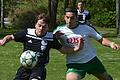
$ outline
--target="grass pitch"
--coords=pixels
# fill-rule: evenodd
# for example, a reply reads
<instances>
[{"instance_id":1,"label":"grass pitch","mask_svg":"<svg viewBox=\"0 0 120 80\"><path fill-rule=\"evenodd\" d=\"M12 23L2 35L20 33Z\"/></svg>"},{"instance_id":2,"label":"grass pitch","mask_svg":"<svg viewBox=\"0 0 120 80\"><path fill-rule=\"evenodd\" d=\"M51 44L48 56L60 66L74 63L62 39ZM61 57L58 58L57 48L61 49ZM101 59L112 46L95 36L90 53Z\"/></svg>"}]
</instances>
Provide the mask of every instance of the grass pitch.
<instances>
[{"instance_id":1,"label":"grass pitch","mask_svg":"<svg viewBox=\"0 0 120 80\"><path fill-rule=\"evenodd\" d=\"M14 41L7 43L4 47L0 46L0 80L13 80L14 77L17 69L18 69L19 65L20 65L19 60L20 55L22 51L22 44L14 42ZM113 50L107 47L105 47L101 46L98 42L97 44L96 41L92 40L92 43L93 41L95 47L96 47L98 53L97 54L100 59L103 63L109 73L113 76L114 80L120 80L120 63L119 65L120 59L120 50L118 51ZM66 69L65 64L65 55L60 54L57 50L53 50L53 48L50 53L51 53L50 56L50 63L46 66L47 68L47 79L45 80L65 80L65 73ZM82 80L97 80L96 78L91 75L89 75L87 74L85 78ZM110 38L110 40L114 41L120 44L120 38Z\"/></svg>"}]
</instances>

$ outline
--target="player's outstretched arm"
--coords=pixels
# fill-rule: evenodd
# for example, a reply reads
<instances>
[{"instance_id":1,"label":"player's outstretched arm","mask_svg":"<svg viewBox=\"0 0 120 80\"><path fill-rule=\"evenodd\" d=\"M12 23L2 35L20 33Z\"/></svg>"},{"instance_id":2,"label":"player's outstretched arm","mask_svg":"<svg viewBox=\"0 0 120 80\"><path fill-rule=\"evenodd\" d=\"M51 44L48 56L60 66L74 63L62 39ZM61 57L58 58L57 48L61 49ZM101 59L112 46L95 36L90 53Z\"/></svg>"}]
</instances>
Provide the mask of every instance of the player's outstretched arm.
<instances>
[{"instance_id":1,"label":"player's outstretched arm","mask_svg":"<svg viewBox=\"0 0 120 80\"><path fill-rule=\"evenodd\" d=\"M3 46L4 45L11 40L12 40L14 39L13 35L7 35L2 39L0 41L0 45Z\"/></svg>"},{"instance_id":2,"label":"player's outstretched arm","mask_svg":"<svg viewBox=\"0 0 120 80\"><path fill-rule=\"evenodd\" d=\"M120 49L120 45L115 43L116 42L113 42L106 38L102 38L100 41L101 44L105 46L111 47L112 49L119 50Z\"/></svg>"}]
</instances>

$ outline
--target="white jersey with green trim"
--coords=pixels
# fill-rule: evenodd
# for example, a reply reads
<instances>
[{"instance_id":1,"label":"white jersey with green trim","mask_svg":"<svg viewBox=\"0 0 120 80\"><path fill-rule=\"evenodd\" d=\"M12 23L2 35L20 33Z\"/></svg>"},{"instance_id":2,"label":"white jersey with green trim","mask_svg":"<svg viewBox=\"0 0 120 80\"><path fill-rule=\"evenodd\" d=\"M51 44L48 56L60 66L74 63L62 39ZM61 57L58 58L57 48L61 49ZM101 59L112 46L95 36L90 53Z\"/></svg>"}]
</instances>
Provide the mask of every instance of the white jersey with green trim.
<instances>
[{"instance_id":1,"label":"white jersey with green trim","mask_svg":"<svg viewBox=\"0 0 120 80\"><path fill-rule=\"evenodd\" d=\"M54 34L58 31L59 31L65 34L66 35L72 33L77 34L82 36L84 40L84 44L83 49L76 53L70 54L66 54L67 64L72 63L85 63L89 61L95 57L96 55L96 50L91 43L90 40L91 37L95 39L95 40L99 40L103 37L99 34L92 28L87 25L79 25L76 27L72 29L70 29L65 25L61 25L63 26L59 26L54 30L53 34Z\"/></svg>"}]
</instances>

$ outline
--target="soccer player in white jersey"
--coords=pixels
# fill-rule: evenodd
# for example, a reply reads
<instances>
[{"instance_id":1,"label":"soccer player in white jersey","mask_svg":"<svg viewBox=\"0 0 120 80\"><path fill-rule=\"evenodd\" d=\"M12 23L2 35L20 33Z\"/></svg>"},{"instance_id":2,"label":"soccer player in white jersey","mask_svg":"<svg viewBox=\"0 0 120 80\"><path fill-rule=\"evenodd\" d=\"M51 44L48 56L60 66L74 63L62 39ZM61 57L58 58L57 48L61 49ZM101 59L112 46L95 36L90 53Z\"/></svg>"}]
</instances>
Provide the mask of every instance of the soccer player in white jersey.
<instances>
[{"instance_id":1,"label":"soccer player in white jersey","mask_svg":"<svg viewBox=\"0 0 120 80\"><path fill-rule=\"evenodd\" d=\"M23 51L30 50L37 52L38 57L38 61L36 66L31 69L26 69L25 67L21 66L19 68L17 72L14 80L45 80L46 76L46 70L45 66L49 61L49 52L51 48L56 49L63 53L67 53L76 52L80 50L81 49L81 45L79 44L77 45L73 48L68 47L66 46L62 46L58 41L53 35L52 32L48 32L48 25L49 21L48 16L45 15L47 14L41 13L43 14L39 14L36 18L35 23L35 28L29 28L19 32L15 33L16 34L6 35L1 41L0 39L0 44L1 46L6 44L8 42L12 40L16 41L17 42L23 43Z\"/></svg>"},{"instance_id":2,"label":"soccer player in white jersey","mask_svg":"<svg viewBox=\"0 0 120 80\"><path fill-rule=\"evenodd\" d=\"M66 80L80 80L85 77L85 75L86 73L91 74L98 78L100 80L113 80L113 78L109 75L107 71L101 62L98 58L96 54L96 50L95 49L92 45L89 38L92 38L96 40L103 45L109 47L113 49L118 50L120 49L120 45L117 44L111 41L106 38L103 37L99 34L92 28L85 24L84 25L78 24L77 19L77 10L72 8L66 8L65 11L64 19L66 23L65 25L59 26L54 30L54 33L58 39L63 38L60 35L61 32L63 34L74 33L82 36L84 40L84 45L82 49L83 50L81 50L76 54L72 53L74 54L66 54L66 62L67 60L66 64L67 68L66 76Z\"/></svg>"}]
</instances>

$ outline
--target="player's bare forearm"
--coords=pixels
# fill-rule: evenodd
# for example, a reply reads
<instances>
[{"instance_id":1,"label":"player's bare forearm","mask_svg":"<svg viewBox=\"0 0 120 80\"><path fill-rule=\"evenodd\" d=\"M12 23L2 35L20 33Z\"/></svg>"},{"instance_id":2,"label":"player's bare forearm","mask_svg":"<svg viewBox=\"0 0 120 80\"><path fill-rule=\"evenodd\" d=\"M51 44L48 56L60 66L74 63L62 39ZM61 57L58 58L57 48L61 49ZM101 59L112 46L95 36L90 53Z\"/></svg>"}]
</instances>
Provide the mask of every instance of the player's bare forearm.
<instances>
[{"instance_id":1,"label":"player's bare forearm","mask_svg":"<svg viewBox=\"0 0 120 80\"><path fill-rule=\"evenodd\" d=\"M110 47L113 49L119 50L120 49L120 45L115 43L116 42L113 42L106 38L102 38L100 42L102 45Z\"/></svg>"},{"instance_id":2,"label":"player's bare forearm","mask_svg":"<svg viewBox=\"0 0 120 80\"><path fill-rule=\"evenodd\" d=\"M0 41L0 45L2 46L6 44L8 42L13 39L13 35L7 35L2 39Z\"/></svg>"},{"instance_id":3,"label":"player's bare forearm","mask_svg":"<svg viewBox=\"0 0 120 80\"><path fill-rule=\"evenodd\" d=\"M74 48L70 47L72 48L65 46L63 46L59 51L64 54L71 54L79 51L79 48L77 47Z\"/></svg>"}]
</instances>

